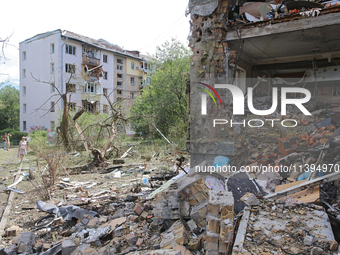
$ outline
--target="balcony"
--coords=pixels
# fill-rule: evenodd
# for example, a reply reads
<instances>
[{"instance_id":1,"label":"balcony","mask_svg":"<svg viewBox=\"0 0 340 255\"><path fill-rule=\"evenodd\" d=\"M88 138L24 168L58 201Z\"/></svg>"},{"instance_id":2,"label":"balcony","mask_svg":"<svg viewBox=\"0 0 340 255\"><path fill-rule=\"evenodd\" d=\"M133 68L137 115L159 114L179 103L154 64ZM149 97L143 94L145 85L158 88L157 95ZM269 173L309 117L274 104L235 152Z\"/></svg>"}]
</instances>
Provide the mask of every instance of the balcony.
<instances>
[{"instance_id":1,"label":"balcony","mask_svg":"<svg viewBox=\"0 0 340 255\"><path fill-rule=\"evenodd\" d=\"M92 57L89 56L85 53L83 53L82 63L87 65L94 66L99 66L100 64L100 59L99 59Z\"/></svg>"}]
</instances>

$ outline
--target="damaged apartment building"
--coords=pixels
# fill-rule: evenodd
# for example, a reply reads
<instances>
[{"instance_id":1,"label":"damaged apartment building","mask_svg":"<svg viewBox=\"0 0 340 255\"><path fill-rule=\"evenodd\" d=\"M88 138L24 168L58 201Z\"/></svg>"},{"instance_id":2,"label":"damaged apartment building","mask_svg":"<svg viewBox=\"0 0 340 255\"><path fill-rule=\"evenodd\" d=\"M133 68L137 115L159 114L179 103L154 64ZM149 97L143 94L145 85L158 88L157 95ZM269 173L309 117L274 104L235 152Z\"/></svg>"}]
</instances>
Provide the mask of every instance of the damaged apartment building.
<instances>
[{"instance_id":1,"label":"damaged apartment building","mask_svg":"<svg viewBox=\"0 0 340 255\"><path fill-rule=\"evenodd\" d=\"M20 130L30 132L38 129L43 130L54 131L58 122L58 113L64 107L59 95L67 92L68 105L69 109L77 111L81 108L90 113L99 112L108 113L110 108L105 95L113 102L121 100L122 107L129 109L142 87L150 83L150 70L146 56L142 56L139 51L129 51L101 39L97 40L65 30L56 30L36 35L21 42L19 47L20 55Z\"/></svg>"},{"instance_id":2,"label":"damaged apartment building","mask_svg":"<svg viewBox=\"0 0 340 255\"><path fill-rule=\"evenodd\" d=\"M232 97L228 89L215 88L215 84L233 84L241 89L245 97L244 103L247 107L247 88L253 87L253 105L255 109L262 110L270 109L272 105L272 92L274 87L278 88L278 97L282 87L301 87L310 91L312 99L304 105L310 112L317 110L320 104L327 103L333 108L340 103L340 70L339 66L340 54L340 8L337 1L320 2L309 1L283 1L259 2L216 0L190 0L187 12L191 14L191 32L189 38L189 45L194 53L191 59L191 82L190 111L191 117L190 136L191 166L199 165L204 159L211 163L217 154L227 156L235 164L240 166L253 150L263 142L277 143L278 139L288 135L301 135L303 112L288 105L286 116L280 115L280 97L277 110L268 116L252 115L245 106L245 116L233 116ZM256 123L255 119L278 119L273 128L269 123L257 128L250 128L247 124L249 119L253 119L252 126ZM294 119L298 120L296 127L291 128L276 124L285 119ZM302 93L288 93L287 98L303 98ZM331 123L336 125L339 119L338 113L334 113ZM215 119L224 119L223 124L213 126ZM220 101L208 86L214 88L221 99ZM210 91L216 102L206 93L202 89ZM230 126L231 120L241 124ZM202 111L204 102L206 99L206 110Z\"/></svg>"}]
</instances>

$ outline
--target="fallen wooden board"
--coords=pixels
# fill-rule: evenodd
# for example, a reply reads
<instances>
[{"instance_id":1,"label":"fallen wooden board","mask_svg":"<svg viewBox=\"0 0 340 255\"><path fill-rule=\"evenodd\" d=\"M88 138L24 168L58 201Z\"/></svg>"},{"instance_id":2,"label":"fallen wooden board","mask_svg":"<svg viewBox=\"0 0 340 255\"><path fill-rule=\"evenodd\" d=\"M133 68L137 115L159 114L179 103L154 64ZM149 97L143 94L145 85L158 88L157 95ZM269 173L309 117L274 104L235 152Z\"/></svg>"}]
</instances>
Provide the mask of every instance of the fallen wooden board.
<instances>
[{"instance_id":1,"label":"fallen wooden board","mask_svg":"<svg viewBox=\"0 0 340 255\"><path fill-rule=\"evenodd\" d=\"M280 198L285 197L298 192L302 190L308 189L309 187L321 184L324 180L328 181L332 181L340 179L340 172L336 172L329 174L322 177L316 178L312 180L306 181L302 183L292 187L290 187L281 191L265 196L266 199L273 199L275 200Z\"/></svg>"},{"instance_id":2,"label":"fallen wooden board","mask_svg":"<svg viewBox=\"0 0 340 255\"><path fill-rule=\"evenodd\" d=\"M299 191L293 194L289 195L290 198L291 197L296 201L294 202L308 203L312 203L319 199L320 195L320 189L319 185L314 185L305 190ZM286 189L293 187L306 182L306 180L300 180L302 181L298 181L281 185L276 186L275 192L279 192ZM277 200L283 200L288 197L288 196L286 196L279 199Z\"/></svg>"}]
</instances>

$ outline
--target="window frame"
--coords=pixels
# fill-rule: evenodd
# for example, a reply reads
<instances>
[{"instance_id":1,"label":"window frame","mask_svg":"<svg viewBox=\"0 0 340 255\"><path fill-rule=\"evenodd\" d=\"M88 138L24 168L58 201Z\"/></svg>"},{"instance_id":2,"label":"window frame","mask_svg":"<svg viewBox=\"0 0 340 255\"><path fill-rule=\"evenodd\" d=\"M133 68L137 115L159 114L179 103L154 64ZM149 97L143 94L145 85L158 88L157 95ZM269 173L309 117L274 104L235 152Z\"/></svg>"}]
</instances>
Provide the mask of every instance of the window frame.
<instances>
[{"instance_id":1,"label":"window frame","mask_svg":"<svg viewBox=\"0 0 340 255\"><path fill-rule=\"evenodd\" d=\"M25 61L26 59L26 51L23 51L22 54L22 61Z\"/></svg>"},{"instance_id":2,"label":"window frame","mask_svg":"<svg viewBox=\"0 0 340 255\"><path fill-rule=\"evenodd\" d=\"M103 63L108 63L108 55L107 54L103 54Z\"/></svg>"},{"instance_id":3,"label":"window frame","mask_svg":"<svg viewBox=\"0 0 340 255\"><path fill-rule=\"evenodd\" d=\"M66 92L69 93L76 93L76 84L72 83L66 83ZM70 87L71 86L75 88L71 90L68 90L68 85Z\"/></svg>"},{"instance_id":4,"label":"window frame","mask_svg":"<svg viewBox=\"0 0 340 255\"><path fill-rule=\"evenodd\" d=\"M135 70L135 63L133 62L131 62L131 69L134 70Z\"/></svg>"},{"instance_id":5,"label":"window frame","mask_svg":"<svg viewBox=\"0 0 340 255\"><path fill-rule=\"evenodd\" d=\"M52 100L50 104L51 108L50 106L50 112L55 112L55 102L53 101Z\"/></svg>"},{"instance_id":6,"label":"window frame","mask_svg":"<svg viewBox=\"0 0 340 255\"><path fill-rule=\"evenodd\" d=\"M135 77L130 77L130 84L131 86L135 86Z\"/></svg>"},{"instance_id":7,"label":"window frame","mask_svg":"<svg viewBox=\"0 0 340 255\"><path fill-rule=\"evenodd\" d=\"M65 66L65 72L68 73L74 74L75 73L76 65L74 64L66 63Z\"/></svg>"},{"instance_id":8,"label":"window frame","mask_svg":"<svg viewBox=\"0 0 340 255\"><path fill-rule=\"evenodd\" d=\"M66 44L65 47L65 53L67 54L76 56L76 46L70 45L71 44Z\"/></svg>"},{"instance_id":9,"label":"window frame","mask_svg":"<svg viewBox=\"0 0 340 255\"><path fill-rule=\"evenodd\" d=\"M23 114L26 114L27 110L27 105L25 102L23 105Z\"/></svg>"},{"instance_id":10,"label":"window frame","mask_svg":"<svg viewBox=\"0 0 340 255\"><path fill-rule=\"evenodd\" d=\"M103 71L103 78L104 80L108 80L108 72L107 71Z\"/></svg>"},{"instance_id":11,"label":"window frame","mask_svg":"<svg viewBox=\"0 0 340 255\"><path fill-rule=\"evenodd\" d=\"M56 44L52 43L50 45L50 54L54 54L55 52L55 45Z\"/></svg>"}]
</instances>

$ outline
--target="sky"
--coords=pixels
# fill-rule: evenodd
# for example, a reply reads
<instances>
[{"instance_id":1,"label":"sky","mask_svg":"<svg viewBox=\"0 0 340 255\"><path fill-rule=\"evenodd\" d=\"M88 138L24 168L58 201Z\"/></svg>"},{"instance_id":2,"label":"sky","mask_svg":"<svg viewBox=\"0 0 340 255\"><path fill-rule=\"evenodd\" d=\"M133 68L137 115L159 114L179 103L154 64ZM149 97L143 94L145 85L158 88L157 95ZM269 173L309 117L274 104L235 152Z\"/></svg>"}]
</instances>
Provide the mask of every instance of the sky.
<instances>
[{"instance_id":1,"label":"sky","mask_svg":"<svg viewBox=\"0 0 340 255\"><path fill-rule=\"evenodd\" d=\"M153 54L157 46L161 46L164 42L172 38L176 38L188 47L187 39L190 27L189 22L189 16L185 18L185 11L189 1L187 0L173 0L169 1L159 0L98 0L94 1L62 0L55 1L37 0L13 0L11 1L2 1L1 6L1 15L0 38L3 39L10 35L9 43L4 49L6 60L0 64L0 82L6 82L15 85L19 85L19 43L37 34L58 29L66 30L96 39L102 38L127 50L138 50L143 54Z\"/></svg>"}]
</instances>

